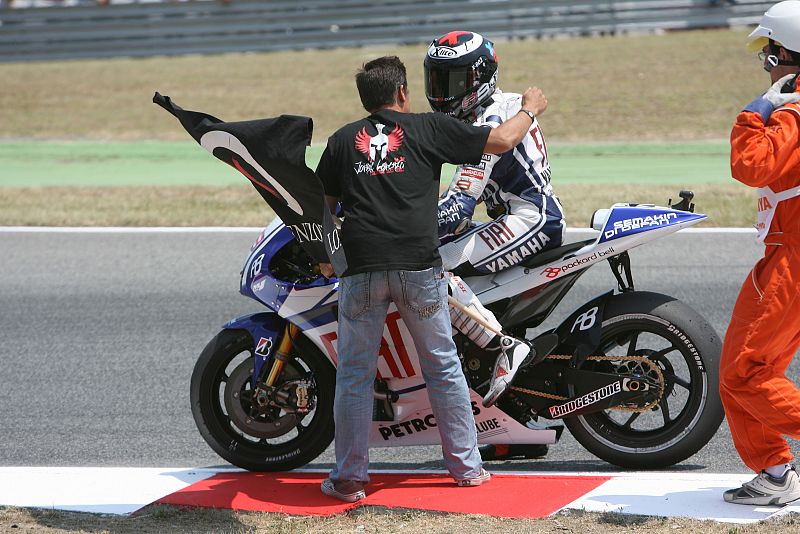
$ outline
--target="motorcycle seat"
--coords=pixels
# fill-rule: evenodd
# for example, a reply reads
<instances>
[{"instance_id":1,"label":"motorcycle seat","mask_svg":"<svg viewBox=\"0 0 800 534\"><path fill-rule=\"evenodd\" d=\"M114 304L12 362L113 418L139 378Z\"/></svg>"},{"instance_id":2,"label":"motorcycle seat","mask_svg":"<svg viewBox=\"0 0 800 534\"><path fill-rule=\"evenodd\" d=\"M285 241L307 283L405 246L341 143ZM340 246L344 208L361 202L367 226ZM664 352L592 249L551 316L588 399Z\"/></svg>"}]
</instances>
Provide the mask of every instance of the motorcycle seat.
<instances>
[{"instance_id":1,"label":"motorcycle seat","mask_svg":"<svg viewBox=\"0 0 800 534\"><path fill-rule=\"evenodd\" d=\"M589 239L587 240L579 241L563 245L552 249L546 250L527 259L520 264L525 267L533 268L544 265L551 262L562 258L570 253L578 250L589 244L593 243L596 239Z\"/></svg>"}]
</instances>

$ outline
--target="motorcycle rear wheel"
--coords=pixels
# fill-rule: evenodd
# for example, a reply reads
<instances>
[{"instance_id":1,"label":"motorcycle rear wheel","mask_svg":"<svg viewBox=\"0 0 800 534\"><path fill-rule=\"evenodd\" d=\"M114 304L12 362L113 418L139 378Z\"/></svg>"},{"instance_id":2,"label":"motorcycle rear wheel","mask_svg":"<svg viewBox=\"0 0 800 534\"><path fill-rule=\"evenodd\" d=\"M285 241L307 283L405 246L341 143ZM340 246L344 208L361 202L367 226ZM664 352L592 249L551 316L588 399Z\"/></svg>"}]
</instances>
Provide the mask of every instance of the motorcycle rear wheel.
<instances>
[{"instance_id":1,"label":"motorcycle rear wheel","mask_svg":"<svg viewBox=\"0 0 800 534\"><path fill-rule=\"evenodd\" d=\"M293 360L287 363L277 383L312 375L315 384L314 409L301 417L278 412L273 423L262 417L253 418L251 428L242 422L243 418L230 414L225 399L226 381L237 380L234 388L246 394L249 387L255 345L250 334L243 330L223 330L209 342L198 359L191 380L191 399L192 413L201 435L214 451L230 463L251 471L280 471L293 469L311 462L329 446L334 436L333 406L335 375L333 367L313 345L299 336L292 350ZM241 394L242 413L248 413L249 407L245 394ZM281 422L293 425L291 429L279 428ZM264 437L264 428L271 428L271 437ZM250 372L243 375L249 365Z\"/></svg>"},{"instance_id":2,"label":"motorcycle rear wheel","mask_svg":"<svg viewBox=\"0 0 800 534\"><path fill-rule=\"evenodd\" d=\"M606 305L602 327L602 338L596 355L634 355L647 357L659 366L665 379L665 390L659 404L646 412L633 412L612 409L564 419L565 424L577 441L593 454L610 463L629 469L659 469L676 464L695 454L714 436L725 416L718 392L718 364L721 347L720 339L710 324L689 306L669 296L646 292L634 292L613 296ZM622 372L627 370L621 362L613 371ZM586 361L582 368L590 368L598 362ZM609 363L604 363L603 371L608 371Z\"/></svg>"}]
</instances>

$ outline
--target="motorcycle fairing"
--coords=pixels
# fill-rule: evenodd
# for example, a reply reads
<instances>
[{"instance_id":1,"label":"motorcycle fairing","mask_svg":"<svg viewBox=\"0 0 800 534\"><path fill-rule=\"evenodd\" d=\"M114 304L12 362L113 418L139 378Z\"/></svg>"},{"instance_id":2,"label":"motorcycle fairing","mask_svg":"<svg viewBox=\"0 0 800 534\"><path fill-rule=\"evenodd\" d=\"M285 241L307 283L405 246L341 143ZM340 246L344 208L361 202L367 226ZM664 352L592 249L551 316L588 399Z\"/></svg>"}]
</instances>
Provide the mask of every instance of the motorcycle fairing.
<instances>
[{"instance_id":1,"label":"motorcycle fairing","mask_svg":"<svg viewBox=\"0 0 800 534\"><path fill-rule=\"evenodd\" d=\"M254 353L254 368L251 380L254 390L263 367L271 358L273 348L277 348L280 335L284 328L285 320L273 312L260 312L239 317L230 321L223 326L224 329L239 329L248 331L253 339Z\"/></svg>"},{"instance_id":2,"label":"motorcycle fairing","mask_svg":"<svg viewBox=\"0 0 800 534\"><path fill-rule=\"evenodd\" d=\"M611 209L602 228L598 243L602 243L641 233L663 228L674 227L680 228L700 221L706 218L705 215L651 205L621 204L614 204Z\"/></svg>"},{"instance_id":3,"label":"motorcycle fairing","mask_svg":"<svg viewBox=\"0 0 800 534\"><path fill-rule=\"evenodd\" d=\"M286 296L278 313L303 331L308 331L337 322L338 308L338 282L330 286L308 287L297 287Z\"/></svg>"},{"instance_id":4,"label":"motorcycle fairing","mask_svg":"<svg viewBox=\"0 0 800 534\"><path fill-rule=\"evenodd\" d=\"M425 388L413 388L408 394L402 395L397 403L393 403L395 418L391 421L373 421L370 431L369 447L384 447L430 445L440 444L441 442L435 418L432 413ZM497 407L484 408L481 404L481 397L471 390L471 402L479 444L552 444L557 442L563 429L560 424L542 428L530 428L517 422ZM392 380L392 386L398 381ZM412 380L400 380L408 383Z\"/></svg>"},{"instance_id":5,"label":"motorcycle fairing","mask_svg":"<svg viewBox=\"0 0 800 534\"><path fill-rule=\"evenodd\" d=\"M569 243L546 253L548 257L557 256L549 262L532 267L519 265L492 275L463 278L485 306L498 301L511 298L531 288L550 283L559 278L607 260L637 246L698 223L706 219L706 215L647 205L615 204L611 209L599 210L593 219L598 223L593 223L594 229L601 231L595 240L582 242L586 245L576 250ZM651 224L623 231L619 230L617 234L606 239L602 229L608 228L613 229L615 222L624 222L642 215L654 217L659 214L673 214L664 216L667 222L661 225Z\"/></svg>"},{"instance_id":6,"label":"motorcycle fairing","mask_svg":"<svg viewBox=\"0 0 800 534\"><path fill-rule=\"evenodd\" d=\"M337 292L331 292L331 287L317 287L291 293L280 310L279 314L298 326L303 325L304 335L309 338L334 365L338 365L338 337L336 317ZM378 350L377 377L383 379L403 379L415 377L419 381L422 375L417 352L410 333L402 320L395 304L391 303L388 308L382 336Z\"/></svg>"},{"instance_id":7,"label":"motorcycle fairing","mask_svg":"<svg viewBox=\"0 0 800 534\"><path fill-rule=\"evenodd\" d=\"M537 286L524 291L504 301L490 304L487 308L493 311L499 318L500 323L508 330L515 333L522 327L520 334L524 336L524 329L538 327L561 301L563 297L586 270L584 269L570 274L551 283Z\"/></svg>"},{"instance_id":8,"label":"motorcycle fairing","mask_svg":"<svg viewBox=\"0 0 800 534\"><path fill-rule=\"evenodd\" d=\"M295 239L293 232L276 217L260 235L249 254L242 273L240 293L262 303L273 311L278 311L291 293L305 288L332 285L336 287L337 281L321 277L309 284L280 280L272 276L273 269L271 267L274 258L286 245Z\"/></svg>"},{"instance_id":9,"label":"motorcycle fairing","mask_svg":"<svg viewBox=\"0 0 800 534\"><path fill-rule=\"evenodd\" d=\"M242 274L242 283L239 292L262 303L273 311L278 311L293 288L293 284L275 279L271 276L268 268L270 261L276 252L293 239L291 232L287 227L282 227L265 239L261 245L256 247L251 253Z\"/></svg>"}]
</instances>

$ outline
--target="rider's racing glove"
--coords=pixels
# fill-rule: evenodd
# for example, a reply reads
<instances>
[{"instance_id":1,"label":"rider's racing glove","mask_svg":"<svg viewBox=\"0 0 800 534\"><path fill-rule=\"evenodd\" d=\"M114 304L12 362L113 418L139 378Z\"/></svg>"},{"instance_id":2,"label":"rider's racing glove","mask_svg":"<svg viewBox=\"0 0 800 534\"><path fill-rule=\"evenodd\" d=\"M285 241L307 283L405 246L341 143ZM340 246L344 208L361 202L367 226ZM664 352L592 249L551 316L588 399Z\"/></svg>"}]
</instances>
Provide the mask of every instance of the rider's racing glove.
<instances>
[{"instance_id":1,"label":"rider's racing glove","mask_svg":"<svg viewBox=\"0 0 800 534\"><path fill-rule=\"evenodd\" d=\"M474 210L477 203L476 199L463 192L458 191L454 192L449 192L446 197L441 200L438 205L438 233L440 241L443 244L451 240L469 228Z\"/></svg>"}]
</instances>

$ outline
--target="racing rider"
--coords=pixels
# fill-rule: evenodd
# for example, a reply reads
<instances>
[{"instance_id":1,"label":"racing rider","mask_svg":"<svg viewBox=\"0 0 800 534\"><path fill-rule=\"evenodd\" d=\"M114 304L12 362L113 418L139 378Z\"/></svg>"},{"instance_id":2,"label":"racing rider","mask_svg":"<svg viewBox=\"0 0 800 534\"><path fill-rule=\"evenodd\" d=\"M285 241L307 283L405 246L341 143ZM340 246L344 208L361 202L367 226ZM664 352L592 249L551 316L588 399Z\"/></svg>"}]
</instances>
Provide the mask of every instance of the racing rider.
<instances>
[{"instance_id":1,"label":"racing rider","mask_svg":"<svg viewBox=\"0 0 800 534\"><path fill-rule=\"evenodd\" d=\"M757 188L757 238L766 245L764 256L752 270L740 290L723 346L720 367L720 392L735 447L744 463L759 475L740 487L724 492L724 500L732 503L754 505L779 505L800 499L800 478L791 463L794 455L783 435L800 438L800 391L785 374L800 344L800 233L800 95L797 91L797 74L800 70L800 1L783 1L771 7L751 34L753 49L761 49L760 56L773 84L764 94L754 100L738 115L731 134L731 171L734 178L749 186Z\"/></svg>"},{"instance_id":2,"label":"racing rider","mask_svg":"<svg viewBox=\"0 0 800 534\"><path fill-rule=\"evenodd\" d=\"M497 88L498 63L492 42L477 33L454 30L432 41L424 61L425 90L431 108L477 126L496 127L521 111L530 115L532 122L528 135L513 149L501 155L484 154L480 164L458 166L451 184L439 202L439 234L442 244L439 250L445 271L457 269L460 274L490 274L521 264L543 250L559 246L562 242L565 225L561 207L550 186L550 171L544 138L536 117L523 107L520 94L504 93ZM506 335L496 335L458 308L450 306L452 323L479 346L488 350L502 348L493 369L489 390L484 399L484 406L490 406L503 394L526 359L542 360L552 348L536 347L532 357L523 347L524 342ZM501 326L492 313L484 307L459 277L451 276L449 282L455 299L484 318L500 332ZM471 225L476 204L483 201L493 222Z\"/></svg>"}]
</instances>

